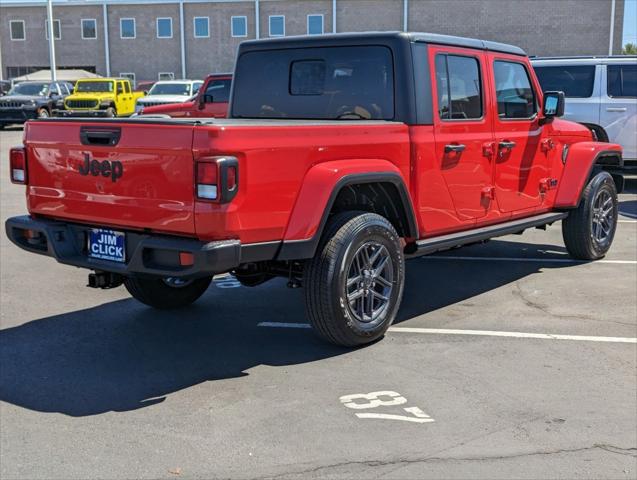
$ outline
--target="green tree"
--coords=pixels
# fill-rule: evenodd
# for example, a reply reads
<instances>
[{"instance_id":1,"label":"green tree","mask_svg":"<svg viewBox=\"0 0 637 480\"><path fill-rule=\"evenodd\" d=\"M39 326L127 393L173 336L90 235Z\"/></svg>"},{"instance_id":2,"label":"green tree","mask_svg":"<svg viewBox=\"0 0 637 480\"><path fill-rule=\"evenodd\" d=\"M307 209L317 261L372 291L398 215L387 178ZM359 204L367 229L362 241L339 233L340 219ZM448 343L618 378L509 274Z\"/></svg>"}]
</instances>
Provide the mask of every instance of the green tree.
<instances>
[{"instance_id":1,"label":"green tree","mask_svg":"<svg viewBox=\"0 0 637 480\"><path fill-rule=\"evenodd\" d=\"M637 55L637 45L636 45L632 43L628 43L623 47L622 52L622 54L627 55Z\"/></svg>"}]
</instances>

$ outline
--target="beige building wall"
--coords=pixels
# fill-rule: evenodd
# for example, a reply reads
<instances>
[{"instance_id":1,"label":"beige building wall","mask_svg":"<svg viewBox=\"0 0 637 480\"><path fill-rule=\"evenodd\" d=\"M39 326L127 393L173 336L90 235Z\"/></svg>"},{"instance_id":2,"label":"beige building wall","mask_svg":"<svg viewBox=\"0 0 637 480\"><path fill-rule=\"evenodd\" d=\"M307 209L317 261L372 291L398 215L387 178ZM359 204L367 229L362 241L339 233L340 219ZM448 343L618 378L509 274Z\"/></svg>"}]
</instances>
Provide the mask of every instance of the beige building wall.
<instances>
[{"instance_id":1,"label":"beige building wall","mask_svg":"<svg viewBox=\"0 0 637 480\"><path fill-rule=\"evenodd\" d=\"M611 0L408 0L409 30L474 37L519 45L531 55L603 55L608 54L611 7ZM182 65L178 3L110 3L108 7L111 74L135 73L137 81L158 79L158 72L173 72L176 78L181 77ZM191 78L202 78L209 73L232 71L238 46L241 41L255 38L255 0L190 1L184 0L184 18L186 75ZM60 67L94 67L99 74L106 75L104 40L103 9L101 4L85 4L78 0L71 0L70 4L54 3L54 17L61 21L62 39L56 42L57 62ZM45 36L46 6L10 6L4 1L0 6L0 41L3 72L6 76L7 67L45 67L49 65L48 46ZM403 30L403 16L404 0L337 0L336 28L338 32ZM324 32L332 32L332 0L259 0L260 38L269 38L269 15L285 15L285 36L307 34L307 14L320 14L324 15ZM614 52L620 53L623 25L624 0L616 0ZM173 38L158 39L156 33L156 17L169 17L173 19ZM209 16L210 38L195 38L193 24L194 16ZM126 17L136 18L136 39L121 39L119 19ZM25 20L26 41L10 41L9 22L14 19ZM231 37L231 16L246 16L248 37ZM81 39L81 22L82 18L94 18L97 23L97 39Z\"/></svg>"}]
</instances>

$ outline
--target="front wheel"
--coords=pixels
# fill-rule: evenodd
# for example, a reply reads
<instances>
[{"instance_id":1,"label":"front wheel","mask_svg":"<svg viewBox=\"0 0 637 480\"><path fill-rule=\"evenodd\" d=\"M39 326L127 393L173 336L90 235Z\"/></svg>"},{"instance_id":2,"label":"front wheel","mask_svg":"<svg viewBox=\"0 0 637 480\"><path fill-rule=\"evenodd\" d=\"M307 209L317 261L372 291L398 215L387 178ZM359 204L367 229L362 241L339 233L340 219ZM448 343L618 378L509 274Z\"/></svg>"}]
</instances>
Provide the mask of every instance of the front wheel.
<instances>
[{"instance_id":1,"label":"front wheel","mask_svg":"<svg viewBox=\"0 0 637 480\"><path fill-rule=\"evenodd\" d=\"M105 117L110 118L116 117L117 115L116 109L112 107L108 107L106 110Z\"/></svg>"},{"instance_id":2,"label":"front wheel","mask_svg":"<svg viewBox=\"0 0 637 480\"><path fill-rule=\"evenodd\" d=\"M357 346L370 343L382 337L393 321L399 308L403 293L404 277L404 258L399 236L390 222L380 215L361 212L346 212L335 215L329 222L315 257L307 263L304 275L304 290L307 315L317 334L333 344L344 346Z\"/></svg>"},{"instance_id":3,"label":"front wheel","mask_svg":"<svg viewBox=\"0 0 637 480\"><path fill-rule=\"evenodd\" d=\"M583 260L595 260L604 256L609 250L613 240L616 229L618 216L618 201L616 188L612 176L606 172L600 172L591 179L584 189L578 208L572 211L562 223L562 229L563 237L567 250L572 257Z\"/></svg>"},{"instance_id":4,"label":"front wheel","mask_svg":"<svg viewBox=\"0 0 637 480\"><path fill-rule=\"evenodd\" d=\"M50 116L49 111L45 108L40 108L37 112L38 119L39 118L49 118Z\"/></svg>"},{"instance_id":5,"label":"front wheel","mask_svg":"<svg viewBox=\"0 0 637 480\"><path fill-rule=\"evenodd\" d=\"M212 279L211 277L191 280L186 280L175 277L157 278L144 278L130 277L125 280L124 284L129 293L137 300L149 306L159 309L173 309L187 306L194 302L206 291L210 284Z\"/></svg>"}]
</instances>

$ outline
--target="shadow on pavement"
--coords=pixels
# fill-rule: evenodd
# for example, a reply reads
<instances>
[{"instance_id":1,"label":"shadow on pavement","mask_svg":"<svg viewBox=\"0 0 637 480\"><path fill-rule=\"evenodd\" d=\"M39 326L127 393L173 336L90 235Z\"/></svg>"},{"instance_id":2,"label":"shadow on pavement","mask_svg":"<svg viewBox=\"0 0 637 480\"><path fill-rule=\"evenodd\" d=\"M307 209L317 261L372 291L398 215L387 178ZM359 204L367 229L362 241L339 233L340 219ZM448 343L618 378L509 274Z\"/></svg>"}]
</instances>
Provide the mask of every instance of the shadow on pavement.
<instances>
[{"instance_id":1,"label":"shadow on pavement","mask_svg":"<svg viewBox=\"0 0 637 480\"><path fill-rule=\"evenodd\" d=\"M36 320L16 327L0 330L0 400L40 412L57 412L72 416L94 415L110 411L130 411L162 402L168 394L203 382L244 376L246 370L259 365L284 366L315 361L343 354L350 350L326 344L304 329L270 329L257 327L259 321L306 323L301 290L287 290L284 280L275 280L256 288L211 288L206 295L192 306L177 312L155 311L131 299L112 302L95 307ZM473 297L547 268L566 268L569 264L534 262L472 262L448 260L414 260L408 262L405 295L397 323ZM545 256L565 256L558 247L499 241L498 251L534 251L545 247L559 253ZM464 256L474 248L488 255L486 247L469 247L460 251Z\"/></svg>"}]
</instances>

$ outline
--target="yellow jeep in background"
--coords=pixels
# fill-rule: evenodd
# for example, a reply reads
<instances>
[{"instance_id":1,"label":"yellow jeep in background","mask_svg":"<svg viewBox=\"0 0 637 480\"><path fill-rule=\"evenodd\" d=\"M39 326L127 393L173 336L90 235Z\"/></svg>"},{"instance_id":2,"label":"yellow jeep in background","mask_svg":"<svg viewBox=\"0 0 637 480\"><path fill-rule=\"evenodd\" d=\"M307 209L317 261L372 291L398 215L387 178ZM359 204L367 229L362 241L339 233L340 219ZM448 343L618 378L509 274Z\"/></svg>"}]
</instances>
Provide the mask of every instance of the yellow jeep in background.
<instances>
[{"instance_id":1,"label":"yellow jeep in background","mask_svg":"<svg viewBox=\"0 0 637 480\"><path fill-rule=\"evenodd\" d=\"M98 78L77 80L73 93L64 99L64 110L57 110L53 113L58 116L69 117L105 117L128 116L134 113L136 101L145 94L141 92L134 92L129 79L115 78Z\"/></svg>"}]
</instances>

